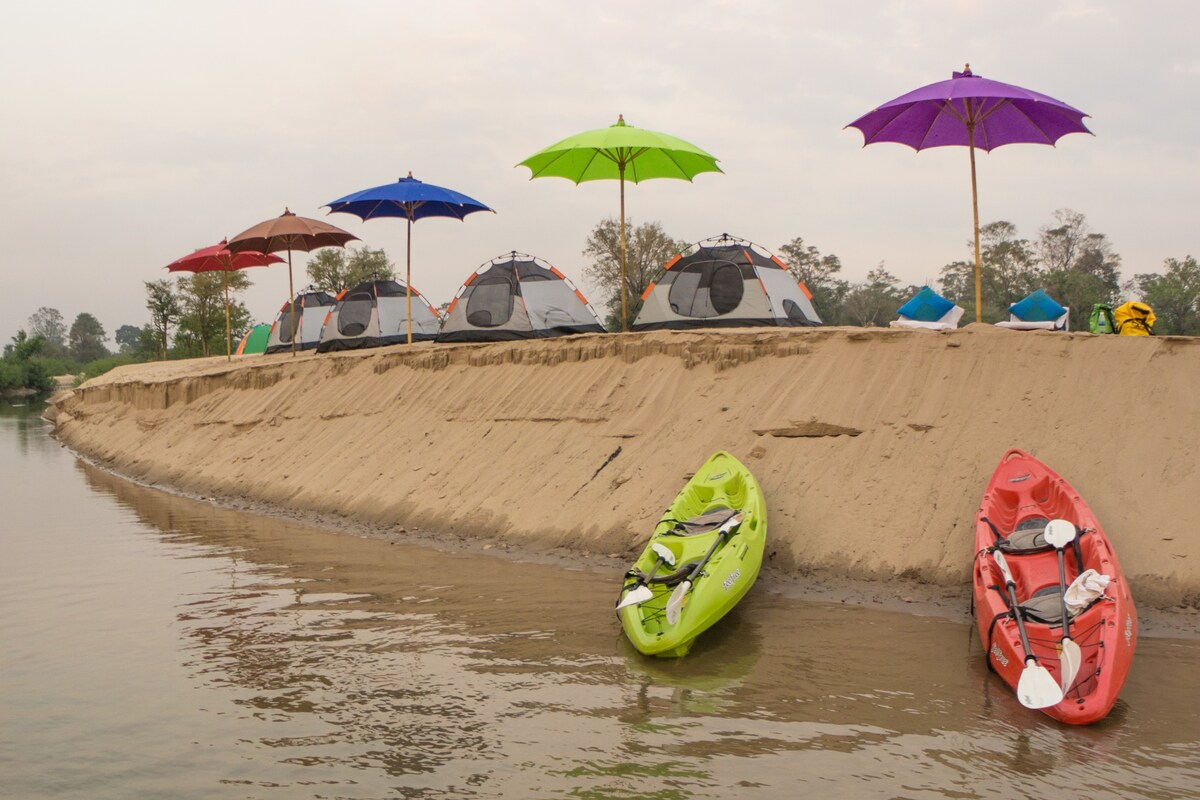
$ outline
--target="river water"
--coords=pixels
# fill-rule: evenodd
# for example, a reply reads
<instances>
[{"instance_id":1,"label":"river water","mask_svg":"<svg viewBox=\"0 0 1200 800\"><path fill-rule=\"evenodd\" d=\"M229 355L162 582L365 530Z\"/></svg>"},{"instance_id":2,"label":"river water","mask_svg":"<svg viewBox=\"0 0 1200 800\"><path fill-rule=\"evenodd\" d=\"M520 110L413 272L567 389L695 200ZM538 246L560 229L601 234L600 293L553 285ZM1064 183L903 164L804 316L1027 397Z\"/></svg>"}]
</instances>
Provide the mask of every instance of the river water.
<instances>
[{"instance_id":1,"label":"river water","mask_svg":"<svg viewBox=\"0 0 1200 800\"><path fill-rule=\"evenodd\" d=\"M603 572L333 534L284 520L228 510L124 482L80 462L53 440L34 410L0 407L0 795L12 798L759 798L1013 798L1017 797L1190 798L1200 797L1200 641L1143 638L1122 698L1110 718L1089 728L1069 728L1023 708L986 668L970 622L792 600L759 587L682 661L645 659L624 644L612 607L621 567Z\"/></svg>"}]
</instances>

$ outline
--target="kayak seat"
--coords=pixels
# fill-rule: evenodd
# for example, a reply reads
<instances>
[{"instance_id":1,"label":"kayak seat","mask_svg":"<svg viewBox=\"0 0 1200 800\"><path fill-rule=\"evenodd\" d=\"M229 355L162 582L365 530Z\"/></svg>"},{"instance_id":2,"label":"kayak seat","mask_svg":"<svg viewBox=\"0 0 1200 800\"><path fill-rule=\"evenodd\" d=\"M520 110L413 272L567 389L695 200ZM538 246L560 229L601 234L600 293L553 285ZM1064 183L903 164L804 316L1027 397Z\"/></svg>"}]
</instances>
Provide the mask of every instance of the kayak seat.
<instances>
[{"instance_id":1,"label":"kayak seat","mask_svg":"<svg viewBox=\"0 0 1200 800\"><path fill-rule=\"evenodd\" d=\"M736 510L723 507L714 507L697 516L684 521L675 521L672 528L664 532L666 535L683 536L693 536L711 532L717 529L737 513Z\"/></svg>"},{"instance_id":2,"label":"kayak seat","mask_svg":"<svg viewBox=\"0 0 1200 800\"><path fill-rule=\"evenodd\" d=\"M1062 612L1061 593L1058 586L1050 585L1035 592L1033 596L1019 604L1023 616L1026 620L1060 627L1062 623ZM1070 617L1074 619L1078 614L1073 612Z\"/></svg>"},{"instance_id":3,"label":"kayak seat","mask_svg":"<svg viewBox=\"0 0 1200 800\"><path fill-rule=\"evenodd\" d=\"M995 547L1008 555L1017 555L1037 553L1054 550L1053 546L1045 541L1044 532L1049 520L1041 517L1027 519L1018 524L1017 528L1008 538L998 540Z\"/></svg>"},{"instance_id":4,"label":"kayak seat","mask_svg":"<svg viewBox=\"0 0 1200 800\"><path fill-rule=\"evenodd\" d=\"M692 570L700 559L697 559L688 563L682 565L674 572L667 575L657 574L652 578L639 570L633 570L628 575L637 579L640 583L670 586L674 586L680 583L691 574Z\"/></svg>"}]
</instances>

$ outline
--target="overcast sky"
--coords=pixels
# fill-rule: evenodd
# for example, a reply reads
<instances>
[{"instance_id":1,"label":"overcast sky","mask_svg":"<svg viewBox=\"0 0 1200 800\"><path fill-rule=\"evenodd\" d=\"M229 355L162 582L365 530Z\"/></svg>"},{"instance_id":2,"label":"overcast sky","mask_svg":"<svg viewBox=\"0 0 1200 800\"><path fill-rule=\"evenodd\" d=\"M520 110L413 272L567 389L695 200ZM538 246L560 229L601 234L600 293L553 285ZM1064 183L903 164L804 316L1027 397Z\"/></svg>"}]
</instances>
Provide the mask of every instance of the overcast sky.
<instances>
[{"instance_id":1,"label":"overcast sky","mask_svg":"<svg viewBox=\"0 0 1200 800\"><path fill-rule=\"evenodd\" d=\"M1200 104L1199 6L1192 2L842 2L409 2L26 2L3 0L0 33L0 268L5 294L0 341L7 342L39 306L55 306L69 323L82 311L94 313L108 330L148 322L142 282L165 276L164 264L289 209L348 229L404 269L404 223L325 214L322 203L406 175L461 191L497 209L460 222L433 218L413 226L413 284L437 304L448 300L477 265L514 248L552 262L588 290L581 251L594 224L619 212L617 183L530 179L515 163L567 135L611 124L621 112L630 124L679 136L717 155L725 174L700 174L693 183L660 180L627 187L627 212L635 223L659 221L673 238L693 241L728 231L774 250L796 237L842 259L845 279L860 280L880 262L907 283L934 281L945 263L970 257L971 213L967 151L958 147L915 152L893 143L862 147L861 133L843 126L881 103L970 64L977 74L1043 92L1084 110L1095 136L1070 135L1052 147L1015 144L978 157L981 221L1010 220L1031 240L1059 207L1079 211L1122 255L1124 276L1160 270L1164 258L1200 254L1200 160L1196 146ZM288 294L285 266L250 271L255 286L244 298L257 321L269 321ZM306 253L293 254L297 286L303 284Z\"/></svg>"}]
</instances>

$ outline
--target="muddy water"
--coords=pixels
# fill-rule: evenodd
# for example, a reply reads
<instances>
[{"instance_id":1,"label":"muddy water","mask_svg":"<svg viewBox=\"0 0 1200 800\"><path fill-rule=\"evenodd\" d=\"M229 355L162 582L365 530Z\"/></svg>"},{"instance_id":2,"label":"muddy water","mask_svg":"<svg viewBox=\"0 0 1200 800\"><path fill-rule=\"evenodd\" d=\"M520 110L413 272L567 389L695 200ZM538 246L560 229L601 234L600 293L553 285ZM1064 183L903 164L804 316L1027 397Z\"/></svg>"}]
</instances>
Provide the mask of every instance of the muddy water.
<instances>
[{"instance_id":1,"label":"muddy water","mask_svg":"<svg viewBox=\"0 0 1200 800\"><path fill-rule=\"evenodd\" d=\"M683 661L646 660L625 646L611 608L620 568L597 572L331 534L289 522L229 511L126 483L82 464L48 437L40 420L10 409L0 414L0 795L17 798L440 798L479 797L684 798L699 797L1010 798L1015 797L1194 798L1200 790L1200 694L1194 678L1200 642L1144 638L1122 700L1108 721L1085 729L1069 729L1024 708L986 670L969 622L799 602L758 588Z\"/></svg>"}]
</instances>

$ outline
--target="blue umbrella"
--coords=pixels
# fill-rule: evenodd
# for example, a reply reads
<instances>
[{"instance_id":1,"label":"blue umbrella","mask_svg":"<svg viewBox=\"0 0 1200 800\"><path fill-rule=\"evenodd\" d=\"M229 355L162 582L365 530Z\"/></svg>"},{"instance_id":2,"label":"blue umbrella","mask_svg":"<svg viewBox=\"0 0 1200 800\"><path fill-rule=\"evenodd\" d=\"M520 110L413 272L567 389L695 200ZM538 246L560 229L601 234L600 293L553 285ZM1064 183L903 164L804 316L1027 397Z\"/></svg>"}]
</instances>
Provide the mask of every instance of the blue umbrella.
<instances>
[{"instance_id":1,"label":"blue umbrella","mask_svg":"<svg viewBox=\"0 0 1200 800\"><path fill-rule=\"evenodd\" d=\"M379 217L406 218L408 225L406 272L406 286L408 306L408 343L412 344L411 319L411 252L411 233L413 221L429 217L449 217L462 220L469 214L480 211L495 211L489 207L463 194L415 179L410 171L408 176L395 182L356 192L326 204L332 213L350 213L367 220Z\"/></svg>"}]
</instances>

